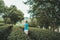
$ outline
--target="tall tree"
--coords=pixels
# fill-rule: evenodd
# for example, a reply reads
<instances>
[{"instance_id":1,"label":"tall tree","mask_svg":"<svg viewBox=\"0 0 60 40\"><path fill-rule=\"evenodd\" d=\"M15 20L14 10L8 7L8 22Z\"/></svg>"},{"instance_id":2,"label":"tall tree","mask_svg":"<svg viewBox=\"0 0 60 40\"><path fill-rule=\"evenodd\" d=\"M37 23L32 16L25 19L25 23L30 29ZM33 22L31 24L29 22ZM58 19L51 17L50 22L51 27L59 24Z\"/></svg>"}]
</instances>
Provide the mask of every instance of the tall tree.
<instances>
[{"instance_id":1,"label":"tall tree","mask_svg":"<svg viewBox=\"0 0 60 40\"><path fill-rule=\"evenodd\" d=\"M60 15L59 17L60 13L59 10L60 12L60 5L59 7L60 1L60 0L27 0L27 2L25 2L25 4L30 5L31 10L29 11L30 15L31 13L33 17L36 17L40 26L45 26L47 29L49 25L50 26L54 29L59 26L57 25L60 25L60 20L59 22L60 18Z\"/></svg>"},{"instance_id":2,"label":"tall tree","mask_svg":"<svg viewBox=\"0 0 60 40\"><path fill-rule=\"evenodd\" d=\"M19 19L21 21L24 17L24 16L23 12L17 9L15 5L11 5L9 9L8 7L6 8L5 9L5 15L2 17L6 18L7 21L7 17L9 19L10 17L10 23L8 20L8 23L16 24L16 23Z\"/></svg>"}]
</instances>

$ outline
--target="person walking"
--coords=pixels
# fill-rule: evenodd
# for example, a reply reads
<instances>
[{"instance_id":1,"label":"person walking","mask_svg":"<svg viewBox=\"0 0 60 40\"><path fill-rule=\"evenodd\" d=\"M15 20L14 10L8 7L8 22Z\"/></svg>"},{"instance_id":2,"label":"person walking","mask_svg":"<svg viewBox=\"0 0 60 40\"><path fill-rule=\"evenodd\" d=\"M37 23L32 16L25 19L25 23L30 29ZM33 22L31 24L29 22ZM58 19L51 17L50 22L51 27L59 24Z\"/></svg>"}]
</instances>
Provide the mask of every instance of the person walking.
<instances>
[{"instance_id":1,"label":"person walking","mask_svg":"<svg viewBox=\"0 0 60 40\"><path fill-rule=\"evenodd\" d=\"M27 20L24 25L24 33L28 35L28 29L29 25Z\"/></svg>"}]
</instances>

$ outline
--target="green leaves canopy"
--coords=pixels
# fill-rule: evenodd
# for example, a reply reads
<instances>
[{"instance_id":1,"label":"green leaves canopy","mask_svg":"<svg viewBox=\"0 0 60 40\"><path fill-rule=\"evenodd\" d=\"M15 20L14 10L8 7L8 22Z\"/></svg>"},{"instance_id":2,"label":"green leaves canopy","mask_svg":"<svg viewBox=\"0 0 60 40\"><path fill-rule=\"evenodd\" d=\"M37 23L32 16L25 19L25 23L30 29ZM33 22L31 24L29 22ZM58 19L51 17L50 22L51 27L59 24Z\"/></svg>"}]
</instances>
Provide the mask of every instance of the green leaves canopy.
<instances>
[{"instance_id":1,"label":"green leaves canopy","mask_svg":"<svg viewBox=\"0 0 60 40\"><path fill-rule=\"evenodd\" d=\"M27 2L25 2L25 4L30 5L30 11L29 12L30 14L32 14L33 17L36 17L38 21L39 24L39 26L40 24L43 24L43 26L48 24L48 26L57 26L57 25L60 25L60 21L59 21L60 20L60 16L59 15L60 15L60 5L59 4L60 4L60 0L27 0ZM59 21L59 22L58 21ZM48 23L49 23L49 24Z\"/></svg>"},{"instance_id":2,"label":"green leaves canopy","mask_svg":"<svg viewBox=\"0 0 60 40\"><path fill-rule=\"evenodd\" d=\"M23 12L17 9L15 5L11 5L10 8L6 7L5 9L5 13L4 18L10 18L12 24L14 24L18 21L21 20L19 21L23 20L24 16Z\"/></svg>"}]
</instances>

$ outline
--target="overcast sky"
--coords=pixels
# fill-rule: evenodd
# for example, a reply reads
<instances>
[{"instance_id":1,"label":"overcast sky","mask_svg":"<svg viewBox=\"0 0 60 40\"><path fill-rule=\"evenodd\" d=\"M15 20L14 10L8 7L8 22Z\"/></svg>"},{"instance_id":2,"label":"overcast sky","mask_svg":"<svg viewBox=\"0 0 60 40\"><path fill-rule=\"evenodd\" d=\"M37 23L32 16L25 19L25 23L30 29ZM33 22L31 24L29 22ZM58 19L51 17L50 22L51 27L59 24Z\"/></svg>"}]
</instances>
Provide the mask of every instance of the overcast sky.
<instances>
[{"instance_id":1,"label":"overcast sky","mask_svg":"<svg viewBox=\"0 0 60 40\"><path fill-rule=\"evenodd\" d=\"M24 17L29 17L31 15L29 15L27 10L29 10L29 6L26 5L22 2L27 0L4 0L5 4L5 5L9 7L10 5L14 5L24 13Z\"/></svg>"}]
</instances>

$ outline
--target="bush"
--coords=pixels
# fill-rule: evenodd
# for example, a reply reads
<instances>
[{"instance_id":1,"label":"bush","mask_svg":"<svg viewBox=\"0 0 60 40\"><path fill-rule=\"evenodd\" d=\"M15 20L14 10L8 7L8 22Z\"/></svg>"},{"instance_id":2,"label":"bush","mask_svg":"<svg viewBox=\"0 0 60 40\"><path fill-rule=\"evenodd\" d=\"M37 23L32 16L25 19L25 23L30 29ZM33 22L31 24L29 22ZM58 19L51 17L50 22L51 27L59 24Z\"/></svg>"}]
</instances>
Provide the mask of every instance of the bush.
<instances>
[{"instance_id":1,"label":"bush","mask_svg":"<svg viewBox=\"0 0 60 40\"><path fill-rule=\"evenodd\" d=\"M1 31L0 32L0 40L60 40L60 33L49 31L51 30L43 30L39 28L29 27L29 34L27 35L23 32L24 31L17 27L13 27L13 29L11 25L10 27L3 28L5 29ZM2 34L3 34L3 35L2 36Z\"/></svg>"},{"instance_id":2,"label":"bush","mask_svg":"<svg viewBox=\"0 0 60 40\"><path fill-rule=\"evenodd\" d=\"M11 28L13 27L1 27L0 30L0 40L7 40L7 38L9 35L11 31Z\"/></svg>"},{"instance_id":3,"label":"bush","mask_svg":"<svg viewBox=\"0 0 60 40\"><path fill-rule=\"evenodd\" d=\"M29 37L34 40L60 40L60 33L53 32L48 30L44 30L36 29L33 29L29 30Z\"/></svg>"},{"instance_id":4,"label":"bush","mask_svg":"<svg viewBox=\"0 0 60 40\"><path fill-rule=\"evenodd\" d=\"M35 19L31 19L31 20L29 24L30 27L37 27L38 23L37 25L37 20Z\"/></svg>"},{"instance_id":5,"label":"bush","mask_svg":"<svg viewBox=\"0 0 60 40\"><path fill-rule=\"evenodd\" d=\"M13 28L12 32L11 33L9 37L8 35L8 40L31 40L22 30L17 28Z\"/></svg>"}]
</instances>

